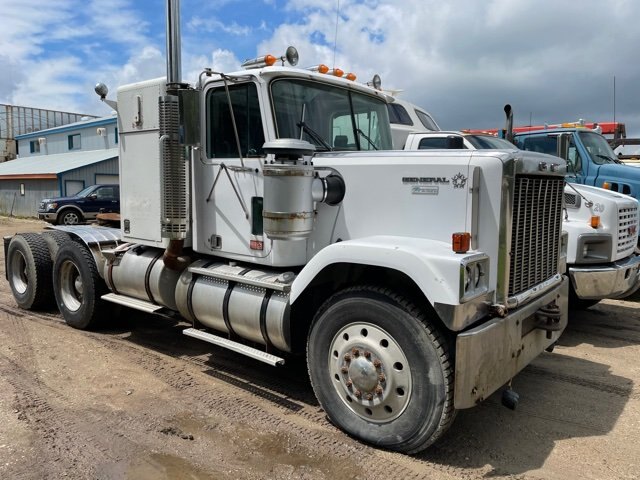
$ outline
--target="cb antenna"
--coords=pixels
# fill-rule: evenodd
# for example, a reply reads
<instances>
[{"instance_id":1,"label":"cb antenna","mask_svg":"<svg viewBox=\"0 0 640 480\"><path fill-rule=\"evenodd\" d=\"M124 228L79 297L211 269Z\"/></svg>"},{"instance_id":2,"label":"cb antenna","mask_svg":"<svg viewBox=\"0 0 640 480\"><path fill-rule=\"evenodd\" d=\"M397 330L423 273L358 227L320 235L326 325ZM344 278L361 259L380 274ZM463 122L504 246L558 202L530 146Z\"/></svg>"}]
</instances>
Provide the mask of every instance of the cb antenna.
<instances>
[{"instance_id":1,"label":"cb antenna","mask_svg":"<svg viewBox=\"0 0 640 480\"><path fill-rule=\"evenodd\" d=\"M333 59L333 68L335 68L336 49L337 47L338 25L339 19L340 5L340 1L338 0L337 1L336 21L335 28L334 44Z\"/></svg>"}]
</instances>

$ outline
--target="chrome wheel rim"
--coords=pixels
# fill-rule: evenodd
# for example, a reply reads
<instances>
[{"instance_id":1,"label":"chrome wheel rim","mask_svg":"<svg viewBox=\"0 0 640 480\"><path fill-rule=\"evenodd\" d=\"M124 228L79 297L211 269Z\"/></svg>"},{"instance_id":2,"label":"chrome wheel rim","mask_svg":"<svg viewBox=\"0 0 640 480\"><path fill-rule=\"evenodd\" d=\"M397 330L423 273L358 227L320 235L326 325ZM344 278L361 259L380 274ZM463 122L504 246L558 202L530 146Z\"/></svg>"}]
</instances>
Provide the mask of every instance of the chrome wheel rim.
<instances>
[{"instance_id":1,"label":"chrome wheel rim","mask_svg":"<svg viewBox=\"0 0 640 480\"><path fill-rule=\"evenodd\" d=\"M71 260L65 260L60 268L60 288L61 298L67 310L75 312L81 307L83 298L83 284L78 267Z\"/></svg>"},{"instance_id":2,"label":"chrome wheel rim","mask_svg":"<svg viewBox=\"0 0 640 480\"><path fill-rule=\"evenodd\" d=\"M26 260L22 252L16 250L11 260L11 283L16 291L18 293L22 295L26 292L28 287L27 266Z\"/></svg>"},{"instance_id":3,"label":"chrome wheel rim","mask_svg":"<svg viewBox=\"0 0 640 480\"><path fill-rule=\"evenodd\" d=\"M77 214L73 212L69 212L63 215L63 223L66 225L75 225L79 223L79 218Z\"/></svg>"},{"instance_id":4,"label":"chrome wheel rim","mask_svg":"<svg viewBox=\"0 0 640 480\"><path fill-rule=\"evenodd\" d=\"M328 372L332 379L333 388L344 403L353 413L370 422L385 423L393 420L402 414L406 408L411 397L412 385L410 364L398 342L382 328L369 323L353 323L344 327L336 334L331 343L328 359Z\"/></svg>"}]
</instances>

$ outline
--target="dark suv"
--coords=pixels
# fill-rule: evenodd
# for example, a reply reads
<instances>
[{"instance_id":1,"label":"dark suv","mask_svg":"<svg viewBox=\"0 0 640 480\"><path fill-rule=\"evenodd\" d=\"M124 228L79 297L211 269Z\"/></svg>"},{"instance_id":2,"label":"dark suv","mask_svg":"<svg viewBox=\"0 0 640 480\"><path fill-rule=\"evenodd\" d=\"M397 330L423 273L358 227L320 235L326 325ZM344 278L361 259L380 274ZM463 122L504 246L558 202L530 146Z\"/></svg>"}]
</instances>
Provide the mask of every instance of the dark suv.
<instances>
[{"instance_id":1,"label":"dark suv","mask_svg":"<svg viewBox=\"0 0 640 480\"><path fill-rule=\"evenodd\" d=\"M74 225L86 220L95 219L96 215L101 212L120 212L119 191L119 185L92 185L82 190L75 195L70 197L62 197L42 200L38 209L38 218L51 223L69 225Z\"/></svg>"}]
</instances>

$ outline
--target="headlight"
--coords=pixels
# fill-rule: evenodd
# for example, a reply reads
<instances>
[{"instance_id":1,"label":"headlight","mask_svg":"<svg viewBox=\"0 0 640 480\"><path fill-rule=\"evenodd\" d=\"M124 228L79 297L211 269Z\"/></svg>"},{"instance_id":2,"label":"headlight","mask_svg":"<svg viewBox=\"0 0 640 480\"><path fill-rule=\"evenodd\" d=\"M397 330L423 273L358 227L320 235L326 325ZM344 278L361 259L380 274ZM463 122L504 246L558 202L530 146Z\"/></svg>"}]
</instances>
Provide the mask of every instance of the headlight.
<instances>
[{"instance_id":1,"label":"headlight","mask_svg":"<svg viewBox=\"0 0 640 480\"><path fill-rule=\"evenodd\" d=\"M46 208L46 210L54 210L56 209L58 204L54 202L52 203L47 203Z\"/></svg>"},{"instance_id":2,"label":"headlight","mask_svg":"<svg viewBox=\"0 0 640 480\"><path fill-rule=\"evenodd\" d=\"M469 300L487 292L488 288L489 258L483 254L470 256L462 260L460 271L461 275L460 282L460 301L463 302Z\"/></svg>"}]
</instances>

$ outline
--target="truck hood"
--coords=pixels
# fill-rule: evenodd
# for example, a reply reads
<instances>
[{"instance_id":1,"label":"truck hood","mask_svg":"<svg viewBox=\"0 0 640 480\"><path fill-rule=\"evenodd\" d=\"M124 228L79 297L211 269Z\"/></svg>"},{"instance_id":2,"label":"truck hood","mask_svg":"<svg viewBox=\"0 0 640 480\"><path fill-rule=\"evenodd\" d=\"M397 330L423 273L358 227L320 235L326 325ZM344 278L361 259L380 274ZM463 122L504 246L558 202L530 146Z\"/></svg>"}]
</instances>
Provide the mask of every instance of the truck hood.
<instances>
[{"instance_id":1,"label":"truck hood","mask_svg":"<svg viewBox=\"0 0 640 480\"><path fill-rule=\"evenodd\" d=\"M83 198L84 197L71 196L69 197L60 197L46 198L41 200L41 202L46 203L58 203L70 201L79 200Z\"/></svg>"}]
</instances>

